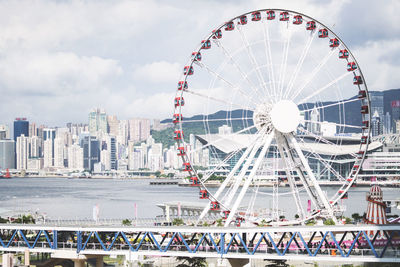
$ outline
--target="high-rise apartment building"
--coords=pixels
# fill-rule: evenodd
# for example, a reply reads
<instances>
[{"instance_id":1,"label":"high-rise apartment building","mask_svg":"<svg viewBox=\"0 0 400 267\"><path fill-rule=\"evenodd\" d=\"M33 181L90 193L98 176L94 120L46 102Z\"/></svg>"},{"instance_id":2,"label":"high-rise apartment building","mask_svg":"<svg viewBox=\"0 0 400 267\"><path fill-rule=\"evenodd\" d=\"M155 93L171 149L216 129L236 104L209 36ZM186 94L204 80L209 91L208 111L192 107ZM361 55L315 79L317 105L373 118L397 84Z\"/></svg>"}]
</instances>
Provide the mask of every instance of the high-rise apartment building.
<instances>
[{"instance_id":1,"label":"high-rise apartment building","mask_svg":"<svg viewBox=\"0 0 400 267\"><path fill-rule=\"evenodd\" d=\"M64 147L65 147L64 143L64 139L61 137L56 137L54 140L54 167L59 168L63 168L64 166Z\"/></svg>"},{"instance_id":2,"label":"high-rise apartment building","mask_svg":"<svg viewBox=\"0 0 400 267\"><path fill-rule=\"evenodd\" d=\"M69 147L68 148L68 168L74 170L82 170L84 169L83 162L84 162L83 157L83 148L81 147L77 144L74 144Z\"/></svg>"},{"instance_id":3,"label":"high-rise apartment building","mask_svg":"<svg viewBox=\"0 0 400 267\"><path fill-rule=\"evenodd\" d=\"M26 137L30 136L29 135L29 123L26 118L16 118L14 122L14 141L18 140L17 139L17 137L21 136L22 134Z\"/></svg>"},{"instance_id":4,"label":"high-rise apartment building","mask_svg":"<svg viewBox=\"0 0 400 267\"><path fill-rule=\"evenodd\" d=\"M34 123L30 123L29 126L29 137L36 136L37 136L37 130L36 123L32 122Z\"/></svg>"},{"instance_id":5,"label":"high-rise apartment building","mask_svg":"<svg viewBox=\"0 0 400 267\"><path fill-rule=\"evenodd\" d=\"M44 168L54 167L54 146L53 139L46 139L43 143L43 156L44 160L43 164Z\"/></svg>"},{"instance_id":6,"label":"high-rise apartment building","mask_svg":"<svg viewBox=\"0 0 400 267\"><path fill-rule=\"evenodd\" d=\"M149 119L135 118L129 120L129 140L136 142L138 142L146 140L150 135L150 121Z\"/></svg>"},{"instance_id":7,"label":"high-rise apartment building","mask_svg":"<svg viewBox=\"0 0 400 267\"><path fill-rule=\"evenodd\" d=\"M26 170L27 168L28 159L29 155L29 137L28 137L23 134L21 134L21 135L17 137L16 146L16 169L21 170Z\"/></svg>"},{"instance_id":8,"label":"high-rise apartment building","mask_svg":"<svg viewBox=\"0 0 400 267\"><path fill-rule=\"evenodd\" d=\"M31 137L30 138L30 157L32 158L36 158L40 157L40 153L41 141L38 136L33 136Z\"/></svg>"},{"instance_id":9,"label":"high-rise apartment building","mask_svg":"<svg viewBox=\"0 0 400 267\"><path fill-rule=\"evenodd\" d=\"M8 139L6 140L0 140L0 169L3 170L8 168L10 169L14 169L15 167L15 144L14 140L10 140Z\"/></svg>"},{"instance_id":10,"label":"high-rise apartment building","mask_svg":"<svg viewBox=\"0 0 400 267\"><path fill-rule=\"evenodd\" d=\"M108 132L107 129L107 116L104 110L99 109L97 108L98 109L93 109L89 114L89 131L91 135L97 135L98 133L102 133L104 134Z\"/></svg>"},{"instance_id":11,"label":"high-rise apartment building","mask_svg":"<svg viewBox=\"0 0 400 267\"><path fill-rule=\"evenodd\" d=\"M110 135L117 136L119 132L119 121L115 115L111 115L113 116L107 116L107 122L108 132Z\"/></svg>"}]
</instances>

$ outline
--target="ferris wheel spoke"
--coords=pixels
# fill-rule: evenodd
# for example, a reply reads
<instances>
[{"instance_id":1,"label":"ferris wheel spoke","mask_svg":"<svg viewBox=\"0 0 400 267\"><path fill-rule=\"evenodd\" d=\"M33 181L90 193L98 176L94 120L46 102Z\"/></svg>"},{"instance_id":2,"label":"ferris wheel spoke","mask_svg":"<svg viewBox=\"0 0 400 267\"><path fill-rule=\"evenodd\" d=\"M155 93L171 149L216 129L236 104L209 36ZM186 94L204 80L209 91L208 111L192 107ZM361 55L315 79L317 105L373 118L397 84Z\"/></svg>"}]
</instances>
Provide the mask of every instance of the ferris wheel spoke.
<instances>
[{"instance_id":1,"label":"ferris wheel spoke","mask_svg":"<svg viewBox=\"0 0 400 267\"><path fill-rule=\"evenodd\" d=\"M252 95L250 98L250 95L241 89L237 86L227 80L221 76L221 75L214 71L212 69L202 62L197 62L197 64L203 68L205 68L208 73L212 75L216 78L223 82L233 89L237 91L243 96L245 97L251 102L255 105L257 105L257 99L256 101Z\"/></svg>"},{"instance_id":2,"label":"ferris wheel spoke","mask_svg":"<svg viewBox=\"0 0 400 267\"><path fill-rule=\"evenodd\" d=\"M202 150L206 148L214 145L222 141L227 140L227 138L225 137L221 137L217 139L211 142L210 142L203 146L199 148L194 150L188 151L188 153L195 153ZM238 131L231 134L230 133L228 138L232 138L234 136L250 130L256 128L256 125L253 125Z\"/></svg>"},{"instance_id":3,"label":"ferris wheel spoke","mask_svg":"<svg viewBox=\"0 0 400 267\"><path fill-rule=\"evenodd\" d=\"M314 108L301 110L303 112L309 112L315 109L317 110L320 109L324 109L330 107L336 106L338 105L342 105L353 102L360 101L360 99L357 98L351 99L343 101L338 101L334 103L325 105L317 106L312 107Z\"/></svg>"},{"instance_id":4,"label":"ferris wheel spoke","mask_svg":"<svg viewBox=\"0 0 400 267\"><path fill-rule=\"evenodd\" d=\"M239 160L232 169L226 178L216 192L212 197L213 198L217 200L218 200L220 196L231 181L234 176L239 169L252 151L255 150L256 145L258 150L257 142L258 143L264 131L260 131L260 133L255 139L246 149L242 155ZM204 217L208 212L210 208L210 205L207 205L203 210L197 221L198 222L204 218ZM242 167L245 168L245 166Z\"/></svg>"},{"instance_id":5,"label":"ferris wheel spoke","mask_svg":"<svg viewBox=\"0 0 400 267\"><path fill-rule=\"evenodd\" d=\"M334 80L330 82L324 86L319 89L315 91L311 94L304 98L299 101L299 103L304 103L308 100L315 96L320 94L325 90L333 85L337 83L344 78L350 75L355 75L351 72L346 72ZM293 97L292 100L294 99Z\"/></svg>"},{"instance_id":6,"label":"ferris wheel spoke","mask_svg":"<svg viewBox=\"0 0 400 267\"><path fill-rule=\"evenodd\" d=\"M298 188L297 189L296 181L292 174L292 170L296 169L295 168L294 164L295 165L294 161L288 158L290 154L289 155L289 150L286 155L284 151L285 144L285 141L282 136L280 136L276 138L276 142L280 156L283 160L285 172L291 189L291 193L293 198L294 198L296 206L299 216L301 216L301 220L302 219L306 217L302 204L301 206L301 201Z\"/></svg>"},{"instance_id":7,"label":"ferris wheel spoke","mask_svg":"<svg viewBox=\"0 0 400 267\"><path fill-rule=\"evenodd\" d=\"M284 98L288 97L290 95L290 91L291 92L298 75L303 65L305 59L308 54L309 51L317 31L314 31L310 36L310 37L305 47L304 48L297 64L294 72L290 80L285 93L284 96Z\"/></svg>"},{"instance_id":8,"label":"ferris wheel spoke","mask_svg":"<svg viewBox=\"0 0 400 267\"><path fill-rule=\"evenodd\" d=\"M298 127L298 130L306 134L307 135L309 135L318 140L326 144L332 145L333 146L338 149L342 149L342 147L336 143L330 141L323 137L324 136L317 135L313 133L302 127ZM354 153L349 153L349 155L354 156L352 157L357 158L357 155ZM296 137L302 138L301 134Z\"/></svg>"},{"instance_id":9,"label":"ferris wheel spoke","mask_svg":"<svg viewBox=\"0 0 400 267\"><path fill-rule=\"evenodd\" d=\"M265 91L271 99L271 95L270 92L267 87L266 83L262 74L260 70L259 64L257 62L256 58L255 58L251 47L248 41L246 36L242 31L240 27L238 27L238 30L240 34L242 40L244 44L250 61L253 66L253 69L256 70L256 74L260 84L262 88L264 88Z\"/></svg>"},{"instance_id":10,"label":"ferris wheel spoke","mask_svg":"<svg viewBox=\"0 0 400 267\"><path fill-rule=\"evenodd\" d=\"M229 226L234 216L236 216L236 212L244 196L247 191L249 186L253 179L259 167L270 147L272 140L274 137L274 132L272 132L266 136L262 149L255 162L248 177L247 177L239 194L234 204L233 205L228 217L226 221L225 222L225 227Z\"/></svg>"},{"instance_id":11,"label":"ferris wheel spoke","mask_svg":"<svg viewBox=\"0 0 400 267\"><path fill-rule=\"evenodd\" d=\"M289 31L286 38L283 49L283 56L281 62L281 66L279 76L279 97L281 100L284 92L283 91L286 73L287 65L288 54L290 45L290 42L292 34L292 27L290 27L290 23L289 22L288 27Z\"/></svg>"},{"instance_id":12,"label":"ferris wheel spoke","mask_svg":"<svg viewBox=\"0 0 400 267\"><path fill-rule=\"evenodd\" d=\"M326 196L320 187L318 182L313 172L298 143L296 139L293 135L289 135L289 140L292 146L295 150L303 166L307 173L308 178L310 179L318 197L320 204L328 213L329 216L335 221L336 221L336 217L334 217L333 210L331 206L328 201Z\"/></svg>"},{"instance_id":13,"label":"ferris wheel spoke","mask_svg":"<svg viewBox=\"0 0 400 267\"><path fill-rule=\"evenodd\" d=\"M262 25L263 23L264 32L263 30L264 36L264 42L265 50L269 73L269 79L271 82L271 86L269 87L273 88L274 95L276 95L277 94L276 89L275 77L273 67L272 57L270 41L269 32L269 28L267 22L266 24L266 20L263 20Z\"/></svg>"},{"instance_id":14,"label":"ferris wheel spoke","mask_svg":"<svg viewBox=\"0 0 400 267\"><path fill-rule=\"evenodd\" d=\"M213 96L211 96L200 93L190 90L186 90L183 92L198 96L204 98L208 100L210 99L211 100L229 105L231 105L241 109L254 111L254 108L248 107L236 103L225 101L227 100L220 99Z\"/></svg>"},{"instance_id":15,"label":"ferris wheel spoke","mask_svg":"<svg viewBox=\"0 0 400 267\"><path fill-rule=\"evenodd\" d=\"M347 127L349 128L362 129L362 126L358 126L347 124L341 124L332 122L328 122L329 124L334 125L340 127L346 128ZM322 121L316 121L306 120L302 120L305 122L321 124L323 124L327 122L325 121L326 122Z\"/></svg>"},{"instance_id":16,"label":"ferris wheel spoke","mask_svg":"<svg viewBox=\"0 0 400 267\"><path fill-rule=\"evenodd\" d=\"M343 177L335 170L333 168L326 160L321 157L321 155L316 152L315 151L312 147L308 146L306 142L303 141L305 140L300 140L303 145L308 148L312 155L323 164L325 168L333 174L337 179L341 181L345 181L345 178Z\"/></svg>"},{"instance_id":17,"label":"ferris wheel spoke","mask_svg":"<svg viewBox=\"0 0 400 267\"><path fill-rule=\"evenodd\" d=\"M215 119L211 119L193 120L183 120L180 122L184 124L188 123L192 123L207 122L211 122L224 121L228 122L231 121L248 120L253 120L253 117L245 117L239 118L240 117L236 118L227 118Z\"/></svg>"},{"instance_id":18,"label":"ferris wheel spoke","mask_svg":"<svg viewBox=\"0 0 400 267\"><path fill-rule=\"evenodd\" d=\"M304 89L314 78L319 72L322 68L328 61L332 55L333 55L335 50L330 50L332 51L328 53L314 69L310 74L307 80L303 83L296 92L295 91L292 97L292 100L296 99L296 98Z\"/></svg>"},{"instance_id":19,"label":"ferris wheel spoke","mask_svg":"<svg viewBox=\"0 0 400 267\"><path fill-rule=\"evenodd\" d=\"M225 57L229 60L239 73L244 81L245 79L250 86L254 93L255 92L261 100L262 99L264 98L263 94L258 90L256 85L250 80L248 75L244 73L244 72L240 67L238 63L234 60L232 56L228 51L223 45L222 42L215 40L214 41L214 42L222 51Z\"/></svg>"}]
</instances>

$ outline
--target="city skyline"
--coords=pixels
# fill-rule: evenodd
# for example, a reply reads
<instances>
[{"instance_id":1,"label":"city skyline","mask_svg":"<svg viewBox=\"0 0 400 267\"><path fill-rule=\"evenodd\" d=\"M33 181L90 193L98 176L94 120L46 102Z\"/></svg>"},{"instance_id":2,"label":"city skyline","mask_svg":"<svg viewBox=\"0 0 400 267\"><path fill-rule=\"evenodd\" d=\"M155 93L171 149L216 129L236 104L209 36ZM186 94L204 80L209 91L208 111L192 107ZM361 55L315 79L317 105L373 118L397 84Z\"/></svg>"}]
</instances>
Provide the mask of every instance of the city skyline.
<instances>
[{"instance_id":1,"label":"city skyline","mask_svg":"<svg viewBox=\"0 0 400 267\"><path fill-rule=\"evenodd\" d=\"M82 122L82 114L87 114L92 107L100 107L122 118L143 117L153 113L155 118L163 119L171 116L172 100L181 69L195 47L210 30L231 17L253 9L273 7L293 9L316 18L333 29L349 47L357 59L365 75L366 82L372 91L399 87L400 79L396 74L399 70L399 38L400 26L396 23L397 15L391 10L396 10L399 3L391 0L384 5L370 1L327 1L319 2L311 1L272 1L268 3L261 1L236 1L232 3L220 3L215 1L188 3L184 1L165 2L161 1L119 1L111 3L94 1L80 2L25 1L17 2L5 1L0 4L3 11L4 22L0 22L3 39L1 49L3 57L0 61L0 81L3 98L0 121L21 116L21 111L34 122L46 117L46 124L56 125L66 121ZM354 10L365 15L354 19ZM193 107L194 114L200 112ZM110 17L117 18L112 20L106 19Z\"/></svg>"}]
</instances>

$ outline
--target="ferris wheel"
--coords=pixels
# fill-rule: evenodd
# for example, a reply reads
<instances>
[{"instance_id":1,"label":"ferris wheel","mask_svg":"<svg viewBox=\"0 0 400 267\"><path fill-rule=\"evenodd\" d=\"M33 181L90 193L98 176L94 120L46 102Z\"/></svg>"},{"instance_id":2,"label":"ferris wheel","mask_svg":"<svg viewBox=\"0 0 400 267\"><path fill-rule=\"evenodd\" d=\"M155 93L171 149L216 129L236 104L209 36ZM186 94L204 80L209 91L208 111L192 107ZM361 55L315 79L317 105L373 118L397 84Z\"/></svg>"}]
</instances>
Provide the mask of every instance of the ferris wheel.
<instances>
[{"instance_id":1,"label":"ferris wheel","mask_svg":"<svg viewBox=\"0 0 400 267\"><path fill-rule=\"evenodd\" d=\"M304 223L313 218L330 218L335 220L342 200L348 198L348 192L355 182L370 142L370 111L368 91L360 67L350 50L339 37L325 25L310 17L294 11L277 9L266 9L246 13L233 18L214 29L203 39L184 67L174 101L174 138L177 144L177 154L182 160L183 170L190 181L190 186L199 188L199 197L205 206L198 221L205 218L209 212L220 214L226 226L245 223L279 225ZM286 209L292 209L295 214L292 219L283 220L282 211ZM329 180L337 186L328 190L321 185ZM206 170L198 166L207 166Z\"/></svg>"}]
</instances>

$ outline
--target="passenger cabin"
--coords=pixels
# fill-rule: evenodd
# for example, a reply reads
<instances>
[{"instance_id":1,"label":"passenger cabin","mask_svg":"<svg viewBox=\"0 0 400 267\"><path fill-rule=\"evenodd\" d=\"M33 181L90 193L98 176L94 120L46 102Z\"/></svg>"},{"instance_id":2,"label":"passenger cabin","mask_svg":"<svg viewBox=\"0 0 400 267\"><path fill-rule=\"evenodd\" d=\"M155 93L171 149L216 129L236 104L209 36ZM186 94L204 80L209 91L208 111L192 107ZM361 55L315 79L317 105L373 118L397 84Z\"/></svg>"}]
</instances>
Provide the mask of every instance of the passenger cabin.
<instances>
[{"instance_id":1,"label":"passenger cabin","mask_svg":"<svg viewBox=\"0 0 400 267\"><path fill-rule=\"evenodd\" d=\"M362 136L361 138L361 142L359 143L363 144L367 144L368 137L366 136Z\"/></svg>"},{"instance_id":2,"label":"passenger cabin","mask_svg":"<svg viewBox=\"0 0 400 267\"><path fill-rule=\"evenodd\" d=\"M268 11L267 12L267 20L274 20L275 18L275 11L271 10L270 10Z\"/></svg>"},{"instance_id":3,"label":"passenger cabin","mask_svg":"<svg viewBox=\"0 0 400 267\"><path fill-rule=\"evenodd\" d=\"M230 211L226 210L224 212L223 210L224 217L222 218L227 219L230 213Z\"/></svg>"},{"instance_id":4,"label":"passenger cabin","mask_svg":"<svg viewBox=\"0 0 400 267\"><path fill-rule=\"evenodd\" d=\"M179 81L178 84L177 89L180 90L184 90L188 89L188 85L187 81Z\"/></svg>"},{"instance_id":5,"label":"passenger cabin","mask_svg":"<svg viewBox=\"0 0 400 267\"><path fill-rule=\"evenodd\" d=\"M361 106L361 113L364 114L368 114L369 112L368 113L369 109L368 111L368 105L365 105Z\"/></svg>"},{"instance_id":6,"label":"passenger cabin","mask_svg":"<svg viewBox=\"0 0 400 267\"><path fill-rule=\"evenodd\" d=\"M202 59L201 54L200 52L199 52L192 52L192 59L195 61L201 61L201 57Z\"/></svg>"},{"instance_id":7,"label":"passenger cabin","mask_svg":"<svg viewBox=\"0 0 400 267\"><path fill-rule=\"evenodd\" d=\"M190 176L191 186L199 186L199 182L198 177L194 176L192 177L191 178Z\"/></svg>"},{"instance_id":8,"label":"passenger cabin","mask_svg":"<svg viewBox=\"0 0 400 267\"><path fill-rule=\"evenodd\" d=\"M230 31L234 30L235 27L233 21L229 21L231 22L227 22L224 29L226 30L224 31Z\"/></svg>"},{"instance_id":9,"label":"passenger cabin","mask_svg":"<svg viewBox=\"0 0 400 267\"><path fill-rule=\"evenodd\" d=\"M348 192L344 193L341 197L341 199L348 199Z\"/></svg>"},{"instance_id":10,"label":"passenger cabin","mask_svg":"<svg viewBox=\"0 0 400 267\"><path fill-rule=\"evenodd\" d=\"M215 39L220 39L222 38L222 34L221 30L213 30L213 34L212 38Z\"/></svg>"},{"instance_id":11,"label":"passenger cabin","mask_svg":"<svg viewBox=\"0 0 400 267\"><path fill-rule=\"evenodd\" d=\"M183 136L183 132L180 130L175 130L174 133L174 139L177 140L182 140Z\"/></svg>"},{"instance_id":12,"label":"passenger cabin","mask_svg":"<svg viewBox=\"0 0 400 267\"><path fill-rule=\"evenodd\" d=\"M183 171L192 171L192 168L190 163L186 162L184 163L183 164Z\"/></svg>"},{"instance_id":13,"label":"passenger cabin","mask_svg":"<svg viewBox=\"0 0 400 267\"><path fill-rule=\"evenodd\" d=\"M363 84L363 80L362 80L361 76L355 76L353 79L353 84L357 85L362 84Z\"/></svg>"},{"instance_id":14,"label":"passenger cabin","mask_svg":"<svg viewBox=\"0 0 400 267\"><path fill-rule=\"evenodd\" d=\"M183 72L184 75L192 75L194 72L194 70L192 66L185 66Z\"/></svg>"},{"instance_id":15,"label":"passenger cabin","mask_svg":"<svg viewBox=\"0 0 400 267\"><path fill-rule=\"evenodd\" d=\"M182 97L176 97L174 101L175 107L180 106L184 106L184 98Z\"/></svg>"},{"instance_id":16,"label":"passenger cabin","mask_svg":"<svg viewBox=\"0 0 400 267\"><path fill-rule=\"evenodd\" d=\"M318 32L318 37L320 38L324 38L328 37L328 30L326 29L320 29Z\"/></svg>"},{"instance_id":17,"label":"passenger cabin","mask_svg":"<svg viewBox=\"0 0 400 267\"><path fill-rule=\"evenodd\" d=\"M306 25L306 30L314 30L316 29L316 25L315 21L308 21Z\"/></svg>"},{"instance_id":18,"label":"passenger cabin","mask_svg":"<svg viewBox=\"0 0 400 267\"><path fill-rule=\"evenodd\" d=\"M349 62L347 65L347 70L349 71L353 71L358 68L357 67L357 66L355 62Z\"/></svg>"},{"instance_id":19,"label":"passenger cabin","mask_svg":"<svg viewBox=\"0 0 400 267\"><path fill-rule=\"evenodd\" d=\"M216 201L211 201L210 206L210 210L217 211L220 209L220 204Z\"/></svg>"},{"instance_id":20,"label":"passenger cabin","mask_svg":"<svg viewBox=\"0 0 400 267\"><path fill-rule=\"evenodd\" d=\"M211 41L209 40L203 40L201 41L202 47L202 49L210 49L211 47Z\"/></svg>"},{"instance_id":21,"label":"passenger cabin","mask_svg":"<svg viewBox=\"0 0 400 267\"><path fill-rule=\"evenodd\" d=\"M364 90L360 90L358 96L359 99L363 99L366 98L366 91Z\"/></svg>"},{"instance_id":22,"label":"passenger cabin","mask_svg":"<svg viewBox=\"0 0 400 267\"><path fill-rule=\"evenodd\" d=\"M339 40L336 38L332 38L331 40L330 38L329 46L333 48L338 47L339 45Z\"/></svg>"},{"instance_id":23,"label":"passenger cabin","mask_svg":"<svg viewBox=\"0 0 400 267\"><path fill-rule=\"evenodd\" d=\"M280 15L279 20L282 21L288 21L289 19L289 13L285 11L283 12L281 12Z\"/></svg>"},{"instance_id":24,"label":"passenger cabin","mask_svg":"<svg viewBox=\"0 0 400 267\"><path fill-rule=\"evenodd\" d=\"M240 17L239 20L239 24L244 25L248 24L247 23L247 16L244 15Z\"/></svg>"},{"instance_id":25,"label":"passenger cabin","mask_svg":"<svg viewBox=\"0 0 400 267\"><path fill-rule=\"evenodd\" d=\"M177 148L178 152L177 154L178 156L182 156L186 155L185 150L185 148L183 147L179 147Z\"/></svg>"},{"instance_id":26,"label":"passenger cabin","mask_svg":"<svg viewBox=\"0 0 400 267\"><path fill-rule=\"evenodd\" d=\"M340 50L339 53L339 58L344 59L348 58L349 57L349 53L345 48L344 50Z\"/></svg>"},{"instance_id":27,"label":"passenger cabin","mask_svg":"<svg viewBox=\"0 0 400 267\"><path fill-rule=\"evenodd\" d=\"M293 24L298 25L302 24L303 20L303 19L301 15L297 15L293 17Z\"/></svg>"},{"instance_id":28,"label":"passenger cabin","mask_svg":"<svg viewBox=\"0 0 400 267\"><path fill-rule=\"evenodd\" d=\"M174 114L173 117L173 123L176 124L177 124L177 123L182 121L182 114Z\"/></svg>"},{"instance_id":29,"label":"passenger cabin","mask_svg":"<svg viewBox=\"0 0 400 267\"><path fill-rule=\"evenodd\" d=\"M202 199L208 199L209 195L208 191L204 189L203 189L201 190L200 190L199 194L199 198Z\"/></svg>"},{"instance_id":30,"label":"passenger cabin","mask_svg":"<svg viewBox=\"0 0 400 267\"><path fill-rule=\"evenodd\" d=\"M369 121L366 120L361 123L363 124L362 129L366 130L367 128L368 130L369 125Z\"/></svg>"},{"instance_id":31,"label":"passenger cabin","mask_svg":"<svg viewBox=\"0 0 400 267\"><path fill-rule=\"evenodd\" d=\"M242 223L243 221L244 223L244 218L240 217L237 217L235 221L235 225L238 227L240 227Z\"/></svg>"},{"instance_id":32,"label":"passenger cabin","mask_svg":"<svg viewBox=\"0 0 400 267\"><path fill-rule=\"evenodd\" d=\"M254 21L260 21L261 19L261 13L258 11L252 13L252 17L251 20Z\"/></svg>"}]
</instances>

